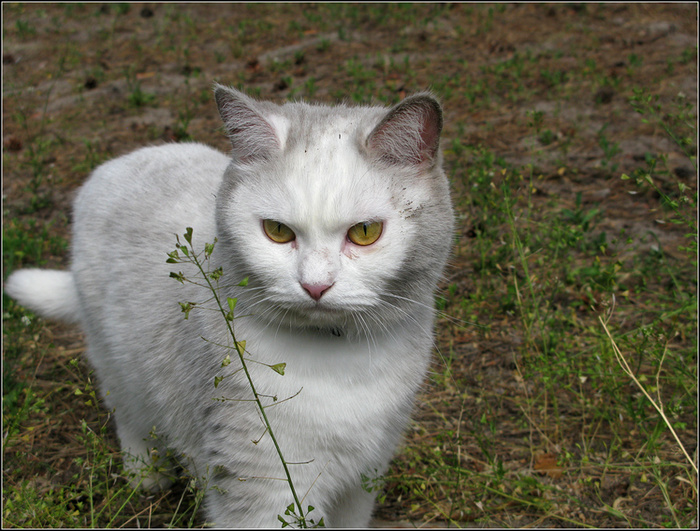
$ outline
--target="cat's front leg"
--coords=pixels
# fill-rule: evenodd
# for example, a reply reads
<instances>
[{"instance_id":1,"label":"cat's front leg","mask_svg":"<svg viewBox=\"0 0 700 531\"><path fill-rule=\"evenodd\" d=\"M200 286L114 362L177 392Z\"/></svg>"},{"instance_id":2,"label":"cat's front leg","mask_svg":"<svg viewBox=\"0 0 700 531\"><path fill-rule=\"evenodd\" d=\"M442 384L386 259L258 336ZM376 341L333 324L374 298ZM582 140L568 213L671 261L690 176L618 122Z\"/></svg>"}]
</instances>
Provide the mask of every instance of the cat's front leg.
<instances>
[{"instance_id":1,"label":"cat's front leg","mask_svg":"<svg viewBox=\"0 0 700 531\"><path fill-rule=\"evenodd\" d=\"M148 491L155 492L169 487L175 478L172 469L172 462L167 454L167 450L164 444L157 440L157 435L151 430L138 429L123 420L120 422L120 416L115 412L117 431L121 446L123 463L131 484L133 488L141 488Z\"/></svg>"},{"instance_id":2,"label":"cat's front leg","mask_svg":"<svg viewBox=\"0 0 700 531\"><path fill-rule=\"evenodd\" d=\"M332 507L325 519L325 522L328 527L341 528L364 528L369 527L370 522L375 501L375 494L367 492L364 488L358 486L346 492L335 506Z\"/></svg>"},{"instance_id":3,"label":"cat's front leg","mask_svg":"<svg viewBox=\"0 0 700 531\"><path fill-rule=\"evenodd\" d=\"M285 515L286 508L294 501L286 481L257 478L244 480L236 475L223 470L219 470L212 475L208 483L205 498L207 523L220 528L282 528L281 516L292 527L300 527L292 515ZM315 510L311 517L318 513L320 519L321 511Z\"/></svg>"}]
</instances>

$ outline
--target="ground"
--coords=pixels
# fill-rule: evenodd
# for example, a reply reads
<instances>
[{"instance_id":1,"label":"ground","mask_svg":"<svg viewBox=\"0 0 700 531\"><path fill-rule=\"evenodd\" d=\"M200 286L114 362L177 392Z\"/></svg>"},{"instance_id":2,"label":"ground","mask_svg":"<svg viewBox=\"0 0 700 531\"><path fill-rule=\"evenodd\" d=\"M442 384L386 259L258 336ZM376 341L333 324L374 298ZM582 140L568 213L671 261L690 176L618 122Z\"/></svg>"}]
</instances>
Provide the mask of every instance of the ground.
<instances>
[{"instance_id":1,"label":"ground","mask_svg":"<svg viewBox=\"0 0 700 531\"><path fill-rule=\"evenodd\" d=\"M430 88L444 106L443 150L458 220L455 248L440 291L435 363L404 445L382 487L374 525L547 526L693 526L697 524L696 393L696 196L697 6L693 4L187 4L16 4L3 4L3 278L16 267L67 267L72 195L97 164L145 145L194 140L228 151L211 93L214 81L237 86L262 99L391 104L412 93ZM125 495L113 430L105 412L96 403L89 368L79 359L85 347L78 329L40 320L3 298L3 525L10 526L203 525L196 494L183 483L161 496ZM638 384L616 362L615 345L619 346ZM123 506L107 509L113 492L126 496ZM183 520L174 520L183 503L191 508ZM102 490L92 489L97 470L101 479ZM661 404L667 423L650 403ZM613 330L608 338L599 317Z\"/></svg>"}]
</instances>

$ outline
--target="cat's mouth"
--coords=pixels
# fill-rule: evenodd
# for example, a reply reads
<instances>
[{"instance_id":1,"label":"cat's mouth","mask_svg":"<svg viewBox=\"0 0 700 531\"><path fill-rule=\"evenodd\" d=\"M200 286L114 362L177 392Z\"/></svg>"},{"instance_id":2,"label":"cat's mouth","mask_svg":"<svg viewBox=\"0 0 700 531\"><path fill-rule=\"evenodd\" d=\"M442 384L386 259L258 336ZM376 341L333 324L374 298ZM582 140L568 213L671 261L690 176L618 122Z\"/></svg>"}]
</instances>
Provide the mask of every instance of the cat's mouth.
<instances>
[{"instance_id":1,"label":"cat's mouth","mask_svg":"<svg viewBox=\"0 0 700 531\"><path fill-rule=\"evenodd\" d=\"M346 333L344 329L340 327L312 327L311 329L316 333L321 336L331 336L340 338L346 335Z\"/></svg>"},{"instance_id":2,"label":"cat's mouth","mask_svg":"<svg viewBox=\"0 0 700 531\"><path fill-rule=\"evenodd\" d=\"M349 297L339 299L333 298L321 297L317 300L307 297L291 296L287 293L282 294L272 294L265 298L263 305L257 306L253 312L273 326L306 329L324 329L330 336L343 337L350 333L350 329L365 329L369 323L377 320L376 309L369 301L353 300ZM340 335L332 332L340 330Z\"/></svg>"},{"instance_id":3,"label":"cat's mouth","mask_svg":"<svg viewBox=\"0 0 700 531\"><path fill-rule=\"evenodd\" d=\"M343 330L351 316L352 310L348 308L343 308L320 301L309 301L309 303L301 303L288 304L284 314L286 319L293 325L327 330L330 334L332 330Z\"/></svg>"},{"instance_id":4,"label":"cat's mouth","mask_svg":"<svg viewBox=\"0 0 700 531\"><path fill-rule=\"evenodd\" d=\"M336 320L341 316L348 313L348 310L340 308L318 301L302 307L297 307L297 312L308 315L311 317L324 320L328 318Z\"/></svg>"}]
</instances>

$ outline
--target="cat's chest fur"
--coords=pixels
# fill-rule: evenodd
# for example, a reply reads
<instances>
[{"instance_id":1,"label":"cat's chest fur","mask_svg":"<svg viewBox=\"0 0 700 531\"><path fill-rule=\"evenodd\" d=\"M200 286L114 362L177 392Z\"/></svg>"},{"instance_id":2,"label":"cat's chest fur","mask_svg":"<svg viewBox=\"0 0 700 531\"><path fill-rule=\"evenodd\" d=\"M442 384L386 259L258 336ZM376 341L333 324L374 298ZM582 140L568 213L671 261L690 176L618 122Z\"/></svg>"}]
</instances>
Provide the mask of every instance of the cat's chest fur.
<instances>
[{"instance_id":1,"label":"cat's chest fur","mask_svg":"<svg viewBox=\"0 0 700 531\"><path fill-rule=\"evenodd\" d=\"M257 362L252 369L265 394L275 394L278 399L298 394L308 396L317 414L320 410L357 411L352 414L361 417L361 411L371 411L412 398L423 378L428 359L420 353L430 346L430 336L417 337L403 330L404 324L399 324L390 332L376 331L369 337L362 336L348 337L348 332L338 328L313 327L302 331L275 330L268 326L253 322L244 325L241 321L237 334L246 339L246 346L250 345L250 357ZM284 377L268 367L268 365L285 364ZM292 400L289 407L295 408Z\"/></svg>"},{"instance_id":2,"label":"cat's chest fur","mask_svg":"<svg viewBox=\"0 0 700 531\"><path fill-rule=\"evenodd\" d=\"M254 322L246 324L239 322L237 333L250 345L249 368L258 392L262 396L270 422L289 462L305 464L293 468L292 473L300 488L310 488L315 484L319 490L332 479L335 489L349 488L362 475L370 477L383 473L409 418L416 394L424 377L430 359L423 354L430 347L428 337L419 341L399 327L389 333L376 332L371 340L347 339L333 330L321 328L303 333L261 328ZM262 435L258 414L250 401L251 394L242 377L221 384L216 391L210 385L205 394L216 401L208 406L213 412L209 418L202 414L194 417L206 419L200 431L195 427L182 431L217 433L213 427L224 426L242 433L241 440L254 440ZM256 445L236 445L229 451L223 450L211 464L219 463L227 469L238 471L237 463L264 458L270 467L269 473L282 473L269 437L264 436ZM286 363L283 376L270 369L268 365ZM194 438L192 449L202 445L202 438Z\"/></svg>"}]
</instances>

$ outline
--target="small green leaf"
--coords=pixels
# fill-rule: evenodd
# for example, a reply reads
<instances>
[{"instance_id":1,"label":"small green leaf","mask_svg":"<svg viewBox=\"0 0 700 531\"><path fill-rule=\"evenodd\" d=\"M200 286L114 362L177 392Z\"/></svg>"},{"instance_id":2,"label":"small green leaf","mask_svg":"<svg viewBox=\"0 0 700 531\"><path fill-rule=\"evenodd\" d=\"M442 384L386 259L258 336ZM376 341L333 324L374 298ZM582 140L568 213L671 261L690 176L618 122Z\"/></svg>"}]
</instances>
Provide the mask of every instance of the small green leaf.
<instances>
[{"instance_id":1,"label":"small green leaf","mask_svg":"<svg viewBox=\"0 0 700 531\"><path fill-rule=\"evenodd\" d=\"M216 389L220 383L223 379L225 377L221 376L215 376L214 381L214 385Z\"/></svg>"},{"instance_id":2,"label":"small green leaf","mask_svg":"<svg viewBox=\"0 0 700 531\"><path fill-rule=\"evenodd\" d=\"M237 298L230 298L230 296L227 300L228 305L231 312L232 314L233 312L237 302Z\"/></svg>"},{"instance_id":3,"label":"small green leaf","mask_svg":"<svg viewBox=\"0 0 700 531\"><path fill-rule=\"evenodd\" d=\"M193 231L192 227L188 227L186 228L186 232L184 235L185 240L190 244L192 243L192 235Z\"/></svg>"},{"instance_id":4,"label":"small green leaf","mask_svg":"<svg viewBox=\"0 0 700 531\"><path fill-rule=\"evenodd\" d=\"M205 256L208 257L212 254L217 240L215 237L214 243L205 243Z\"/></svg>"},{"instance_id":5,"label":"small green leaf","mask_svg":"<svg viewBox=\"0 0 700 531\"><path fill-rule=\"evenodd\" d=\"M248 285L248 277L245 277L237 286L244 287Z\"/></svg>"},{"instance_id":6,"label":"small green leaf","mask_svg":"<svg viewBox=\"0 0 700 531\"><path fill-rule=\"evenodd\" d=\"M229 356L228 353L222 362L221 367L225 367L229 365L231 362L230 354Z\"/></svg>"},{"instance_id":7,"label":"small green leaf","mask_svg":"<svg viewBox=\"0 0 700 531\"><path fill-rule=\"evenodd\" d=\"M244 339L243 341L237 342L236 345L237 350L241 353L243 353L245 350L246 346L246 342Z\"/></svg>"},{"instance_id":8,"label":"small green leaf","mask_svg":"<svg viewBox=\"0 0 700 531\"><path fill-rule=\"evenodd\" d=\"M170 278L173 278L180 282L184 284L184 276L182 272L177 273L173 272L170 272Z\"/></svg>"},{"instance_id":9,"label":"small green leaf","mask_svg":"<svg viewBox=\"0 0 700 531\"><path fill-rule=\"evenodd\" d=\"M193 309L196 304L197 303L192 303L189 302L185 303L179 303L181 307L181 311L186 314L184 318L187 320L189 316L190 311Z\"/></svg>"},{"instance_id":10,"label":"small green leaf","mask_svg":"<svg viewBox=\"0 0 700 531\"><path fill-rule=\"evenodd\" d=\"M284 375L286 366L286 363L279 363L274 365L270 365L270 368L276 372L281 375Z\"/></svg>"}]
</instances>

